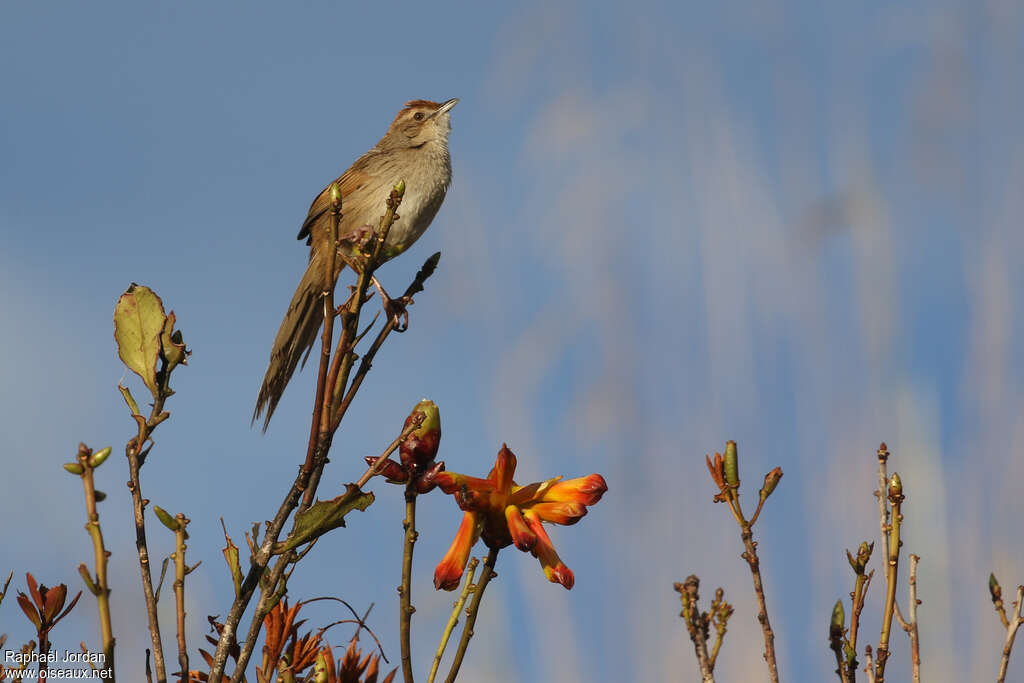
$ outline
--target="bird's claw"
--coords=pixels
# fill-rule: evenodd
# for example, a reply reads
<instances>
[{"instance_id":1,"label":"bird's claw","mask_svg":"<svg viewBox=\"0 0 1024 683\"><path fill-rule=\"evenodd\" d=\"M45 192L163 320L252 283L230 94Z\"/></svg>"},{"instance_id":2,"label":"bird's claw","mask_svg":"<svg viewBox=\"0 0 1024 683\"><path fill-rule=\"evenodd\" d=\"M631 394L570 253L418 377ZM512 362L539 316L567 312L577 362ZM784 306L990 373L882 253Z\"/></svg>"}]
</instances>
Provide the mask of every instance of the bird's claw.
<instances>
[{"instance_id":1,"label":"bird's claw","mask_svg":"<svg viewBox=\"0 0 1024 683\"><path fill-rule=\"evenodd\" d=\"M390 320L394 321L394 330L397 332L404 332L408 327L409 318L407 306L412 303L411 297L403 296L396 299L387 298L384 302L384 308Z\"/></svg>"},{"instance_id":2,"label":"bird's claw","mask_svg":"<svg viewBox=\"0 0 1024 683\"><path fill-rule=\"evenodd\" d=\"M372 276L371 281L380 294L384 309L389 319L394 322L394 330L398 332L404 332L408 327L409 316L408 315L407 306L413 302L412 297L406 295L393 299L389 296L375 276Z\"/></svg>"}]
</instances>

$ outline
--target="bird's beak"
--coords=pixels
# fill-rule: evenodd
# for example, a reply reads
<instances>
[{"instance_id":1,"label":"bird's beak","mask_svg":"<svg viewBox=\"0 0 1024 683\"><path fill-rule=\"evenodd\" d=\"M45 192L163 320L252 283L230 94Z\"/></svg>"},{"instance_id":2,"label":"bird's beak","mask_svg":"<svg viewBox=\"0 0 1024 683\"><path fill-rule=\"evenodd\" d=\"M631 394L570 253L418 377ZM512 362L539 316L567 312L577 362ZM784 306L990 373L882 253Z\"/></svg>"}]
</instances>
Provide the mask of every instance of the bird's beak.
<instances>
[{"instance_id":1,"label":"bird's beak","mask_svg":"<svg viewBox=\"0 0 1024 683\"><path fill-rule=\"evenodd\" d=\"M452 98L440 105L431 116L434 117L439 116L446 113L451 109L459 102L459 98Z\"/></svg>"}]
</instances>

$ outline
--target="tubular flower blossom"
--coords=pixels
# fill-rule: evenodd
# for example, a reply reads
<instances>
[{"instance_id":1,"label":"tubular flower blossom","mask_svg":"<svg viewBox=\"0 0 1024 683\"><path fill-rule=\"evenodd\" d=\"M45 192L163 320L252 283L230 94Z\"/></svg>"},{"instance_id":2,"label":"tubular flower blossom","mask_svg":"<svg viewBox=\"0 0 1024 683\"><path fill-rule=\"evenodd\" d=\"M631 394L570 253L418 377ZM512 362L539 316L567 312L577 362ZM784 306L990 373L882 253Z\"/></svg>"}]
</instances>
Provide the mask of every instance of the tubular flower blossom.
<instances>
[{"instance_id":1,"label":"tubular flower blossom","mask_svg":"<svg viewBox=\"0 0 1024 683\"><path fill-rule=\"evenodd\" d=\"M517 485L513 480L516 463L516 456L503 444L488 478L482 479L448 471L437 472L435 482L444 493L452 494L464 515L452 545L436 568L434 582L437 589L452 590L458 586L473 545L481 538L489 548L500 549L513 544L521 551L530 552L538 559L549 581L562 584L568 590L574 585L574 575L558 556L543 526L544 522L566 525L574 524L587 513L587 507L596 504L607 490L605 479L598 474L567 480L557 477L523 486Z\"/></svg>"}]
</instances>

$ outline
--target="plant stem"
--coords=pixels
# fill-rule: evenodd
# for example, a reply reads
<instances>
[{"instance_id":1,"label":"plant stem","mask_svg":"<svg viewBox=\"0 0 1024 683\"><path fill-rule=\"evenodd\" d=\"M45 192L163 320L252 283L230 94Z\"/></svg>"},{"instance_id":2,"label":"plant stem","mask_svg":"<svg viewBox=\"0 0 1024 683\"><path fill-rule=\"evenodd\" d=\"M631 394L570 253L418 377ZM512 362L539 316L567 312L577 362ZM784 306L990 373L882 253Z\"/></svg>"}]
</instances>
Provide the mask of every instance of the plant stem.
<instances>
[{"instance_id":1,"label":"plant stem","mask_svg":"<svg viewBox=\"0 0 1024 683\"><path fill-rule=\"evenodd\" d=\"M467 612L467 618L455 657L445 683L454 683L462 663L471 638L485 588L491 579L495 576L494 568L499 550L491 548L485 560L480 578L474 589L473 597Z\"/></svg>"},{"instance_id":2,"label":"plant stem","mask_svg":"<svg viewBox=\"0 0 1024 683\"><path fill-rule=\"evenodd\" d=\"M317 401L313 413L309 442L305 461L273 520L268 526L258 551L254 554L240 592L233 602L225 620L209 672L210 680L219 681L223 675L230 646L235 643L239 623L273 554L273 549L288 518L298 505L301 496L303 509L310 507L315 497L320 477L337 425L329 423L331 428L324 434L324 404L329 403L328 372L330 361L330 335L327 328L333 329L333 272L329 270L325 286L332 308L325 307L321 357L318 375ZM359 312L365 300L365 291L369 284L368 280L353 293L356 314L351 325L357 329ZM389 200L389 211L382 220L381 230L385 231L383 221L388 220L388 229L395 218L392 203L397 209L397 203ZM249 633L257 634L262 626L262 616L256 615ZM245 644L250 652L243 652L246 663L256 640L247 637ZM337 217L332 217L331 225L335 235L337 230ZM260 601L265 602L265 589L261 594ZM336 257L336 250L332 250L331 261ZM239 659L239 670L245 670ZM283 575L283 567L277 576Z\"/></svg>"},{"instance_id":3,"label":"plant stem","mask_svg":"<svg viewBox=\"0 0 1024 683\"><path fill-rule=\"evenodd\" d=\"M408 483L405 489L406 514L403 523L404 534L401 584L399 588L400 602L400 631L401 663L403 676L405 683L414 683L411 655L411 618L415 610L411 603L411 581L414 545L417 539L417 533L415 524L416 498L417 494L413 483Z\"/></svg>"},{"instance_id":4,"label":"plant stem","mask_svg":"<svg viewBox=\"0 0 1024 683\"><path fill-rule=\"evenodd\" d=\"M774 635L767 612L763 586L759 566L759 560L756 550L756 544L753 540L750 525L744 525L741 536L746 551L741 556L748 562L752 575L753 583L759 609L757 619L761 625L765 644L764 656L769 670L769 678L772 683L778 683L779 679L774 644Z\"/></svg>"},{"instance_id":5,"label":"plant stem","mask_svg":"<svg viewBox=\"0 0 1024 683\"><path fill-rule=\"evenodd\" d=\"M694 646L703 683L713 683L713 665L708 656L706 638L706 629L707 623L701 613L698 605L699 597L699 578L695 575L691 575L681 584L677 584L676 589L680 594L683 607L682 615Z\"/></svg>"},{"instance_id":6,"label":"plant stem","mask_svg":"<svg viewBox=\"0 0 1024 683\"><path fill-rule=\"evenodd\" d=\"M143 498L141 491L140 470L145 458L144 445L157 425L169 416L162 409L167 396L166 387L169 373L166 372L166 362L162 362L164 366L161 371L162 380L148 421L133 409L133 415L138 427L137 435L126 444L126 453L129 463L130 479L127 485L132 495L134 519L136 530L136 543L149 627L153 649L152 651L157 683L166 683L166 669L164 660L156 600L153 588L145 525L144 507L149 502ZM127 388L118 386L130 407L136 405Z\"/></svg>"},{"instance_id":7,"label":"plant stem","mask_svg":"<svg viewBox=\"0 0 1024 683\"><path fill-rule=\"evenodd\" d=\"M442 658L452 633L458 622L458 618L469 594L474 589L473 582L479 560L474 557L469 562L463 582L463 587L458 598L455 602L449 619L443 631L439 645L435 653L431 669L426 683L433 683L435 679Z\"/></svg>"},{"instance_id":8,"label":"plant stem","mask_svg":"<svg viewBox=\"0 0 1024 683\"><path fill-rule=\"evenodd\" d=\"M899 492L894 492L893 481L898 479L898 475L894 474L890 479L888 499L892 507L891 515L886 546L888 552L886 570L886 597L880 638L876 653L875 678L876 683L883 683L885 667L890 653L889 644L893 615L895 608L895 598L898 569L900 543L900 533L902 518L900 511L903 498L901 486Z\"/></svg>"},{"instance_id":9,"label":"plant stem","mask_svg":"<svg viewBox=\"0 0 1024 683\"><path fill-rule=\"evenodd\" d=\"M1013 614L1013 618L1009 622L1006 637L1004 644L997 681L997 683L1004 683L1011 653L1016 633L1019 627L1024 621L1021 617L1022 603L1024 600L1024 586L1018 586L1016 603Z\"/></svg>"},{"instance_id":10,"label":"plant stem","mask_svg":"<svg viewBox=\"0 0 1024 683\"><path fill-rule=\"evenodd\" d=\"M302 467L308 481L314 471L322 467L322 461L326 459L326 453L329 448L329 437L327 427L329 423L329 400L326 399L328 370L330 366L335 311L334 307L335 269L337 254L337 231L342 212L342 201L339 194L331 204L331 219L328 223L328 241L327 266L321 295L323 300L321 347L321 355L318 367L318 376L306 459ZM311 505L316 485L307 488L302 500L301 509L306 509Z\"/></svg>"},{"instance_id":11,"label":"plant stem","mask_svg":"<svg viewBox=\"0 0 1024 683\"><path fill-rule=\"evenodd\" d=\"M41 680L48 680L48 664L46 656L50 649L50 644L47 631L43 630L38 632L39 643L38 646L39 657L38 668L38 678Z\"/></svg>"},{"instance_id":12,"label":"plant stem","mask_svg":"<svg viewBox=\"0 0 1024 683\"><path fill-rule=\"evenodd\" d=\"M871 569L871 572L858 574L855 583L855 587L853 592L851 622L848 641L850 656L846 663L846 680L856 681L857 665L856 655L860 616L863 610L867 592L875 571Z\"/></svg>"},{"instance_id":13,"label":"plant stem","mask_svg":"<svg viewBox=\"0 0 1024 683\"><path fill-rule=\"evenodd\" d=\"M104 668L109 671L108 681L115 681L114 662L114 653L115 641L112 630L107 567L108 554L105 548L102 531L99 522L94 480L94 469L88 462L88 456L84 455L78 459L83 466L82 479L88 519L86 527L93 544L96 579L95 583L97 604L104 655Z\"/></svg>"},{"instance_id":14,"label":"plant stem","mask_svg":"<svg viewBox=\"0 0 1024 683\"><path fill-rule=\"evenodd\" d=\"M917 596L917 567L920 557L914 554L909 554L910 563L909 574L909 622L905 628L910 639L912 670L912 683L920 683L921 679L920 672L921 659L920 654L920 645L917 614L917 607L919 603Z\"/></svg>"},{"instance_id":15,"label":"plant stem","mask_svg":"<svg viewBox=\"0 0 1024 683\"><path fill-rule=\"evenodd\" d=\"M267 577L266 587L262 590L255 609L246 639L241 645L235 670L230 679L231 683L239 683L244 677L244 673L247 666L264 621L265 616L281 596L278 592L278 586L290 561L295 556L293 551L280 556Z\"/></svg>"},{"instance_id":16,"label":"plant stem","mask_svg":"<svg viewBox=\"0 0 1024 683\"><path fill-rule=\"evenodd\" d=\"M373 248L362 267L352 266L357 273L356 286L340 312L342 329L332 360L330 353L330 337L327 333L328 317L334 320L333 293L336 277L335 266L338 255L336 247L329 255L330 266L326 296L322 359L315 406L314 423L317 434L314 448L314 431L311 427L310 450L307 454L307 464L312 458L312 467L307 488L299 510L307 510L313 503L333 437L341 422L341 411L335 409L346 386L356 357L354 350L361 337L358 333L361 310L367 299L366 293L382 256L384 243L397 214L404 191L404 182L400 193L395 185L386 201L386 210L375 233ZM336 204L337 214L332 211L331 244L337 244L337 228L341 203Z\"/></svg>"},{"instance_id":17,"label":"plant stem","mask_svg":"<svg viewBox=\"0 0 1024 683\"><path fill-rule=\"evenodd\" d=\"M175 550L174 554L175 568L175 580L173 584L177 624L178 661L180 669L181 683L188 683L189 660L187 650L185 627L185 591L184 586L187 569L185 554L187 547L185 541L188 521L183 513L179 513L175 516L179 526L175 533Z\"/></svg>"},{"instance_id":18,"label":"plant stem","mask_svg":"<svg viewBox=\"0 0 1024 683\"><path fill-rule=\"evenodd\" d=\"M850 683L850 679L843 656L843 653L841 643L841 639L833 639L830 644L830 649L832 649L836 658L837 666L836 672L842 683Z\"/></svg>"}]
</instances>

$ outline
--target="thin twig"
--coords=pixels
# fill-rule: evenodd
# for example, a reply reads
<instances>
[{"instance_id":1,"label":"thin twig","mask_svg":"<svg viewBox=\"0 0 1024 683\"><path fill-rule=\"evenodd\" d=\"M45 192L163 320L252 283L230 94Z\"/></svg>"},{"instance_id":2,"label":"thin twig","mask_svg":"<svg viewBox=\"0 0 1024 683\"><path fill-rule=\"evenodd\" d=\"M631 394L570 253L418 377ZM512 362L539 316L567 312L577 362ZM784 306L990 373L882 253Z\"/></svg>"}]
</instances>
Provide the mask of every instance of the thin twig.
<instances>
[{"instance_id":1,"label":"thin twig","mask_svg":"<svg viewBox=\"0 0 1024 683\"><path fill-rule=\"evenodd\" d=\"M852 683L844 660L842 646L840 637L830 637L830 649L833 650L837 664L837 668L835 671L842 683Z\"/></svg>"},{"instance_id":2,"label":"thin twig","mask_svg":"<svg viewBox=\"0 0 1024 683\"><path fill-rule=\"evenodd\" d=\"M245 670L243 663L247 663L261 628L266 611L270 609L276 601L268 601L267 596L268 591L273 592L273 588L284 574L289 563L295 564L311 549L312 544L298 555L286 553L279 558L271 570L270 579L262 589L257 608L252 618L246 641L242 642L239 660L240 665L235 674ZM424 416L420 415L412 420L367 469L355 485L360 490L377 472L377 468L405 441L408 436L422 424ZM280 554L294 531L294 521L293 529L284 540L271 546L270 555Z\"/></svg>"},{"instance_id":3,"label":"thin twig","mask_svg":"<svg viewBox=\"0 0 1024 683\"><path fill-rule=\"evenodd\" d=\"M458 623L458 618L470 592L474 589L473 582L479 561L475 556L469 562L463 582L463 586L458 598L455 602L449 619L442 633L438 648L435 653L431 669L426 683L434 683L441 660L450 638L451 634Z\"/></svg>"},{"instance_id":4,"label":"thin twig","mask_svg":"<svg viewBox=\"0 0 1024 683\"><path fill-rule=\"evenodd\" d=\"M390 663L384 652L379 639L366 622L375 604L371 602L365 613L361 617L348 602L340 598L332 596L324 596L304 601L305 604L321 601L329 600L338 602L344 605L353 615L355 619L345 619L336 621L326 625L318 630L319 633L323 633L333 626L345 623L355 623L357 627L350 641L358 641L360 631L366 630L375 641L377 648L381 658L385 663Z\"/></svg>"},{"instance_id":5,"label":"thin twig","mask_svg":"<svg viewBox=\"0 0 1024 683\"><path fill-rule=\"evenodd\" d=\"M843 604L841 599L834 604L829 621L828 634L829 648L833 651L837 666L835 673L839 676L841 683L851 683L849 668L844 656L844 642L849 647L849 641L845 639L846 632L845 625L845 613ZM855 571L859 570L860 566L854 566Z\"/></svg>"},{"instance_id":6,"label":"thin twig","mask_svg":"<svg viewBox=\"0 0 1024 683\"><path fill-rule=\"evenodd\" d=\"M167 396L167 384L170 373L166 371L167 362L163 359L161 373L162 379L148 420L138 413L137 406L127 387L118 387L132 411L137 425L137 434L127 443L125 448L129 463L130 479L127 485L132 495L134 519L136 530L136 543L147 614L149 630L153 647L152 651L157 683L166 683L166 674L156 601L153 588L150 562L146 535L144 510L149 501L142 497L140 477L140 469L149 451L143 447L158 424L170 415L162 410Z\"/></svg>"},{"instance_id":7,"label":"thin twig","mask_svg":"<svg viewBox=\"0 0 1024 683\"><path fill-rule=\"evenodd\" d=\"M921 665L919 635L917 615L917 607L920 602L917 597L917 567L920 557L914 554L909 554L909 605L908 609L909 619L905 621L897 610L896 615L902 628L909 634L910 642L913 683L920 683L920 663Z\"/></svg>"},{"instance_id":8,"label":"thin twig","mask_svg":"<svg viewBox=\"0 0 1024 683\"><path fill-rule=\"evenodd\" d=\"M325 442L321 442L323 410L314 410L313 420L320 422L310 432L318 434L312 451L308 448L305 462L267 529L258 551L253 555L250 568L224 622L209 674L210 680L218 681L223 675L230 645L235 642L238 626L244 612L252 598L273 554L274 547L288 518L298 505L301 495L304 508L308 508L314 500L320 477L336 426L332 424ZM321 355L321 367L318 372L318 393L321 397L320 407L327 398L327 365L329 358ZM358 330L358 314L364 300L368 277L360 277L359 284L362 288L353 294L356 312L351 321L354 330ZM382 219L381 232L386 232L384 221L393 222L396 203L394 190L389 200L388 211ZM242 651L247 661L255 642L255 638L247 638ZM263 624L255 615L249 632L258 634ZM285 572L281 557L272 571L279 579ZM333 311L325 310L325 327L333 317ZM260 602L265 604L267 600L267 589L261 591ZM320 395L319 378L324 382L324 393ZM333 282L325 288L333 291ZM240 664L236 673L245 668ZM328 277L333 279L333 272L329 272Z\"/></svg>"},{"instance_id":9,"label":"thin twig","mask_svg":"<svg viewBox=\"0 0 1024 683\"><path fill-rule=\"evenodd\" d=\"M400 630L401 664L403 676L405 683L414 683L411 655L411 618L415 610L411 603L411 580L414 546L418 536L415 525L416 499L417 494L414 483L410 482L405 488L406 515L403 524L404 534L401 584L398 590L400 598Z\"/></svg>"},{"instance_id":10,"label":"thin twig","mask_svg":"<svg viewBox=\"0 0 1024 683\"><path fill-rule=\"evenodd\" d=\"M888 541L889 521L888 509L886 505L886 491L888 486L887 463L889 455L886 444L882 442L877 452L878 466L878 487L874 495L878 498L879 508L880 531L882 545L881 549L884 557L888 558L889 554Z\"/></svg>"},{"instance_id":11,"label":"thin twig","mask_svg":"<svg viewBox=\"0 0 1024 683\"><path fill-rule=\"evenodd\" d=\"M94 475L95 467L92 463L93 451L82 444L79 446L78 462L83 468L81 477L83 485L88 520L86 527L93 544L95 568L95 582L92 578L87 567L83 563L79 570L83 577L88 577L89 589L96 596L104 655L104 667L108 672L108 680L115 681L114 658L115 640L113 636L110 605L110 591L107 571L108 557L99 520ZM109 447L103 451L109 453Z\"/></svg>"},{"instance_id":12,"label":"thin twig","mask_svg":"<svg viewBox=\"0 0 1024 683\"><path fill-rule=\"evenodd\" d=\"M741 536L746 551L740 556L747 561L750 568L759 611L757 617L758 621L761 625L765 644L764 656L769 670L769 678L772 683L778 683L779 679L774 644L774 635L768 616L759 565L759 559L756 552L756 542L753 541L752 532L749 526L745 526L742 531Z\"/></svg>"},{"instance_id":13,"label":"thin twig","mask_svg":"<svg viewBox=\"0 0 1024 683\"><path fill-rule=\"evenodd\" d=\"M722 646L727 630L728 619L730 618L733 612L733 607L724 601L724 590L719 586L716 590L715 595L708 618L712 620L716 631L716 638L708 662L709 668L713 673L717 659Z\"/></svg>"},{"instance_id":14,"label":"thin twig","mask_svg":"<svg viewBox=\"0 0 1024 683\"><path fill-rule=\"evenodd\" d=\"M992 601L995 609L999 617L1004 629L1009 628L1010 624L1006 612L1002 598L1002 592L1001 587L994 573L990 573L989 582L989 588Z\"/></svg>"},{"instance_id":15,"label":"thin twig","mask_svg":"<svg viewBox=\"0 0 1024 683\"><path fill-rule=\"evenodd\" d=\"M189 659L187 650L185 626L186 622L185 599L185 577L188 572L185 555L187 547L185 540L187 536L186 528L189 522L183 513L177 513L175 520L179 525L175 532L175 549L174 553L175 567L175 579L173 584L177 624L178 661L180 669L181 683L188 683Z\"/></svg>"},{"instance_id":16,"label":"thin twig","mask_svg":"<svg viewBox=\"0 0 1024 683\"><path fill-rule=\"evenodd\" d=\"M902 484L898 474L894 473L889 479L887 490L887 496L891 509L891 517L886 545L888 551L886 569L886 597L880 639L876 652L875 683L883 683L886 664L890 654L889 645L893 615L896 606L895 596L898 573L899 550L901 545L900 532L903 518L900 510L903 499Z\"/></svg>"},{"instance_id":17,"label":"thin twig","mask_svg":"<svg viewBox=\"0 0 1024 683\"><path fill-rule=\"evenodd\" d=\"M244 677L244 673L263 624L264 617L282 597L283 591L278 586L294 552L290 552L281 555L267 576L265 588L262 590L255 609L246 640L241 645L235 669L230 678L231 683L239 683Z\"/></svg>"},{"instance_id":18,"label":"thin twig","mask_svg":"<svg viewBox=\"0 0 1024 683\"><path fill-rule=\"evenodd\" d=\"M395 330L397 324L394 317L390 317L363 356L344 397L339 404L336 412L332 418L332 427L336 428L345 414L372 365L373 360L389 334ZM403 299L409 299L416 294L423 291L425 282L434 272L440 258L440 252L436 252L427 259L403 294Z\"/></svg>"},{"instance_id":19,"label":"thin twig","mask_svg":"<svg viewBox=\"0 0 1024 683\"><path fill-rule=\"evenodd\" d=\"M702 615L699 608L698 601L699 578L695 575L690 575L684 582L675 584L674 589L680 593L682 608L680 615L683 619L695 649L696 656L703 683L713 683L713 665L708 655L706 639L708 634L708 614Z\"/></svg>"},{"instance_id":20,"label":"thin twig","mask_svg":"<svg viewBox=\"0 0 1024 683\"><path fill-rule=\"evenodd\" d=\"M362 307L369 299L366 293L372 280L374 271L381 263L385 241L392 225L397 218L397 210L401 203L405 188L404 182L400 181L392 190L386 202L386 210L374 235L372 249L362 264L348 263L357 273L356 285L346 302L338 312L342 322L342 330L332 360L329 356L329 339L323 351L330 367L325 380L324 393L320 393L319 384L316 404L321 411L318 425L319 433L313 458L313 467L300 509L305 510L312 505L333 437L341 421L335 408L349 380L349 375L356 356L354 350L361 337L358 330ZM334 311L325 308L325 315L333 315ZM331 260L341 255L335 250Z\"/></svg>"},{"instance_id":21,"label":"thin twig","mask_svg":"<svg viewBox=\"0 0 1024 683\"><path fill-rule=\"evenodd\" d=\"M38 645L38 678L41 680L46 680L49 678L48 673L48 664L49 658L47 656L51 648L48 630L42 629L37 632L37 636L39 640Z\"/></svg>"},{"instance_id":22,"label":"thin twig","mask_svg":"<svg viewBox=\"0 0 1024 683\"><path fill-rule=\"evenodd\" d=\"M1018 629L1024 621L1021 616L1022 606L1024 602L1024 585L1017 587L1017 597L1012 618L1009 622L1003 648L999 671L997 679L997 683L1004 683L1011 653L1016 633Z\"/></svg>"},{"instance_id":23,"label":"thin twig","mask_svg":"<svg viewBox=\"0 0 1024 683\"><path fill-rule=\"evenodd\" d=\"M237 668L232 678L233 683L239 680L250 657L263 623L263 616L277 601L268 599L268 594L273 592L274 588L285 574L288 563L295 564L308 552L309 547L301 554L287 553L276 562L271 572L270 579L262 589L256 610L253 615L246 639L241 645ZM378 457L374 463L365 472L356 484L357 489L362 488L376 473L379 466L404 442L406 438L422 424L423 416L412 420ZM285 541L271 545L270 554L277 553L291 535L290 533ZM322 470L322 463L312 471L314 475ZM327 435L327 448L329 448L333 432ZM315 490L311 481L306 491ZM281 535L279 530L274 537ZM268 530L268 536L272 533Z\"/></svg>"},{"instance_id":24,"label":"thin twig","mask_svg":"<svg viewBox=\"0 0 1024 683\"><path fill-rule=\"evenodd\" d=\"M889 511L886 501L886 493L888 486L887 461L890 455L886 443L882 441L876 453L878 464L878 487L874 493L878 500L881 550L886 563L890 557L889 550ZM868 679L871 683L875 683L875 674L874 667L868 659ZM883 660L887 653L879 651L879 659ZM888 593L888 580L889 574L887 566L886 576L887 580L887 595ZM870 654L870 645L867 650Z\"/></svg>"},{"instance_id":25,"label":"thin twig","mask_svg":"<svg viewBox=\"0 0 1024 683\"><path fill-rule=\"evenodd\" d=\"M333 335L334 309L335 268L337 255L337 235L339 223L342 213L342 198L336 184L331 184L332 199L328 229L327 267L321 295L323 302L321 346L321 355L318 367L318 376L306 459L302 467L308 481L313 471L321 467L321 461L326 458L327 427L329 414L329 402L326 398L328 373ZM309 488L303 498L302 509L307 509L312 502L309 492L314 486Z\"/></svg>"},{"instance_id":26,"label":"thin twig","mask_svg":"<svg viewBox=\"0 0 1024 683\"><path fill-rule=\"evenodd\" d=\"M358 274L356 288L348 307L347 316L343 313L346 335L351 341L347 350L341 351L335 359L335 365L340 361L340 371L336 373L332 370L332 379L328 385L331 392L330 409L332 433L340 422L339 405L348 383L350 373L355 359L354 348L361 336L358 332L358 312L368 298L366 293L370 285L374 280L374 272L382 262L386 240L394 222L405 191L405 181L400 181L392 190L386 202L386 211L380 222L378 229L374 233L374 241L364 263L361 268L356 268Z\"/></svg>"},{"instance_id":27,"label":"thin twig","mask_svg":"<svg viewBox=\"0 0 1024 683\"><path fill-rule=\"evenodd\" d=\"M374 476L379 473L379 469L384 462L393 452L399 448L409 435L421 426L425 417L422 413L412 418L409 423L403 430L374 461L355 484L357 488L361 488Z\"/></svg>"},{"instance_id":28,"label":"thin twig","mask_svg":"<svg viewBox=\"0 0 1024 683\"><path fill-rule=\"evenodd\" d=\"M241 589L233 602L223 625L209 676L210 680L219 680L223 675L229 649L236 641L237 627L273 554L274 545L292 510L296 507L305 483L301 470L278 511L266 530L263 541L252 557L250 567L242 584ZM277 575L278 579L285 569L283 565ZM276 564L272 571L272 578L277 568ZM255 636L251 639L255 644Z\"/></svg>"},{"instance_id":29,"label":"thin twig","mask_svg":"<svg viewBox=\"0 0 1024 683\"><path fill-rule=\"evenodd\" d=\"M453 683L456 679L470 641L474 633L473 631L484 591L490 580L496 575L494 568L498 555L499 550L491 548L485 560L481 576L473 590L474 594L467 612L467 617L453 663L446 679L446 683Z\"/></svg>"},{"instance_id":30,"label":"thin twig","mask_svg":"<svg viewBox=\"0 0 1024 683\"><path fill-rule=\"evenodd\" d=\"M856 680L857 665L856 656L860 617L863 610L869 586L875 572L874 568L869 572L859 574L855 582L855 586L852 596L852 609L848 643L848 656L846 668L847 679L852 682Z\"/></svg>"}]
</instances>

